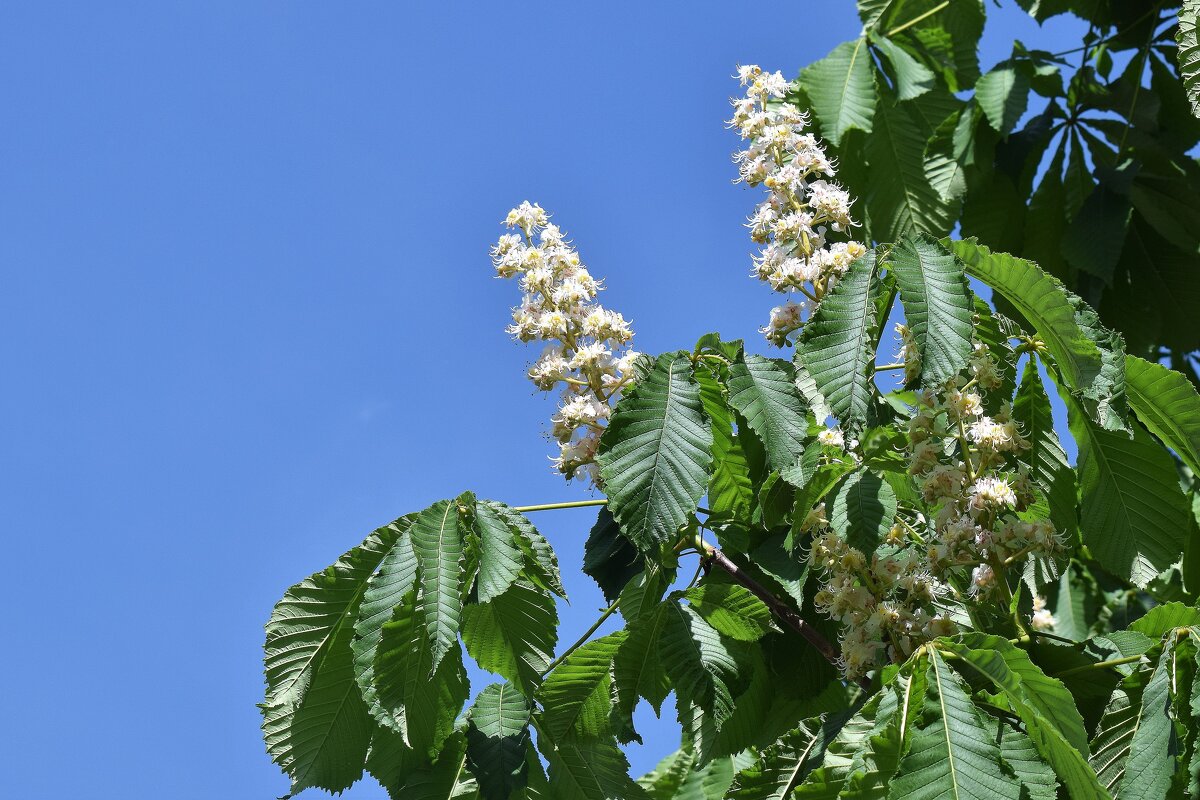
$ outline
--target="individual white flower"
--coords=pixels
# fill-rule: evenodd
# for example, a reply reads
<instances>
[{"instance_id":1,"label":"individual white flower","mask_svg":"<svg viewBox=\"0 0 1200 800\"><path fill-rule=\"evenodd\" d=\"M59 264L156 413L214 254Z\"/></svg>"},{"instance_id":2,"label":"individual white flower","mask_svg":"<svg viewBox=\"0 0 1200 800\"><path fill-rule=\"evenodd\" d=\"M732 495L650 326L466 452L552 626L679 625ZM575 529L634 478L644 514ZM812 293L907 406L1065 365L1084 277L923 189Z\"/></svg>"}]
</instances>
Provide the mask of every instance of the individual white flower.
<instances>
[{"instance_id":1,"label":"individual white flower","mask_svg":"<svg viewBox=\"0 0 1200 800\"><path fill-rule=\"evenodd\" d=\"M973 512L980 513L1014 508L1017 503L1017 498L1008 482L1003 479L991 477L981 477L976 480L970 490L969 506Z\"/></svg>"},{"instance_id":2,"label":"individual white flower","mask_svg":"<svg viewBox=\"0 0 1200 800\"><path fill-rule=\"evenodd\" d=\"M947 411L951 419L955 421L973 418L982 414L983 410L982 398L978 393L971 391L962 391L955 389L947 393L945 403Z\"/></svg>"},{"instance_id":3,"label":"individual white flower","mask_svg":"<svg viewBox=\"0 0 1200 800\"><path fill-rule=\"evenodd\" d=\"M803 303L789 301L772 309L768 325L760 330L769 340L776 341L798 327L805 307Z\"/></svg>"},{"instance_id":4,"label":"individual white flower","mask_svg":"<svg viewBox=\"0 0 1200 800\"><path fill-rule=\"evenodd\" d=\"M1054 615L1046 607L1046 599L1039 595L1035 595L1033 599L1033 613L1031 617L1031 627L1039 631L1046 631L1051 630L1055 627L1056 621Z\"/></svg>"},{"instance_id":5,"label":"individual white flower","mask_svg":"<svg viewBox=\"0 0 1200 800\"><path fill-rule=\"evenodd\" d=\"M843 448L845 445L844 435L840 427L835 427L823 430L818 433L817 439L820 444L839 448Z\"/></svg>"}]
</instances>

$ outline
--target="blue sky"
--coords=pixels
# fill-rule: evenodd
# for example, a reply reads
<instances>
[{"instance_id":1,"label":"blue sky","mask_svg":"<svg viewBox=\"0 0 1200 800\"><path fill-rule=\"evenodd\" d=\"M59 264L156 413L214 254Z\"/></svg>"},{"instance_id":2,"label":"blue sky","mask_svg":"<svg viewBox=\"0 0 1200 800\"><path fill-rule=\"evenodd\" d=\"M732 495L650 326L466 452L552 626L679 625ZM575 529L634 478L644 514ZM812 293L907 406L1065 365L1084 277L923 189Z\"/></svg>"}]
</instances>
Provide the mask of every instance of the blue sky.
<instances>
[{"instance_id":1,"label":"blue sky","mask_svg":"<svg viewBox=\"0 0 1200 800\"><path fill-rule=\"evenodd\" d=\"M523 378L529 352L502 333L517 287L491 278L487 250L508 207L529 198L550 209L609 288L603 301L633 320L641 351L685 348L710 329L752 339L775 298L748 276L750 244L741 225L757 194L731 184L736 137L723 127L735 63L755 62L790 75L859 31L852 3L789 5L757 19L735 4L557 4L73 3L9 3L0 14L0 95L7 113L0 130L0 258L5 266L0 308L6 389L0 397L3 541L11 619L0 673L0 783L6 796L26 798L275 797L288 783L265 754L258 731L262 626L284 588L331 561L377 525L465 489L516 504L582 499L589 493L550 474L542 432L553 406ZM591 623L602 598L578 568L593 509L535 518L559 552L571 595L559 639L570 642ZM674 747L672 726L646 724L648 746L631 754L638 772ZM1013 35L1038 43L1032 22L991 32L985 66L1005 56ZM366 781L348 797L384 797Z\"/></svg>"}]
</instances>

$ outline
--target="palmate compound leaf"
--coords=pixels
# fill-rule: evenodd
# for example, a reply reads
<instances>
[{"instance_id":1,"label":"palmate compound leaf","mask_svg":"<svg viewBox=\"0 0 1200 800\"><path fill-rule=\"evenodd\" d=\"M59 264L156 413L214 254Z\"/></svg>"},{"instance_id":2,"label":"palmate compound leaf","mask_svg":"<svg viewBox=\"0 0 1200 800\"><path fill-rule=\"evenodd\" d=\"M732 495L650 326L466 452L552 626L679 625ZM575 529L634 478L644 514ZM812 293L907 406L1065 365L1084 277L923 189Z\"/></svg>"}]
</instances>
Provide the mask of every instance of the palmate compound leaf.
<instances>
[{"instance_id":1,"label":"palmate compound leaf","mask_svg":"<svg viewBox=\"0 0 1200 800\"><path fill-rule=\"evenodd\" d=\"M962 635L960 641L939 640L939 646L959 657L953 662L958 670L989 680L1000 692L1024 725L1040 756L1050 764L1070 797L1103 800L1109 797L1088 762L1088 741L1082 718L1070 693L1061 681L1047 676L1030 660L1028 654L1002 637L973 632Z\"/></svg>"},{"instance_id":2,"label":"palmate compound leaf","mask_svg":"<svg viewBox=\"0 0 1200 800\"><path fill-rule=\"evenodd\" d=\"M813 112L819 122L822 136L836 147L846 132L853 129L871 132L877 97L870 53L866 37L840 44L824 58L806 67L801 73L799 80L810 100Z\"/></svg>"},{"instance_id":3,"label":"palmate compound leaf","mask_svg":"<svg viewBox=\"0 0 1200 800\"><path fill-rule=\"evenodd\" d=\"M712 463L712 431L701 402L699 385L693 377L690 355L681 351L659 356L652 371L620 401L601 440L598 461L609 499L609 506L622 532L644 552L672 539L694 510L707 485Z\"/></svg>"},{"instance_id":4,"label":"palmate compound leaf","mask_svg":"<svg viewBox=\"0 0 1200 800\"><path fill-rule=\"evenodd\" d=\"M1133 424L1134 437L1105 430L1091 420L1073 397L1064 396L1068 407L1070 429L1079 447L1078 468L1081 497L1080 524L1084 542L1100 564L1114 574L1143 587L1179 559L1192 526L1187 500L1179 487L1174 465L1168 453L1155 443L1140 425Z\"/></svg>"},{"instance_id":5,"label":"palmate compound leaf","mask_svg":"<svg viewBox=\"0 0 1200 800\"><path fill-rule=\"evenodd\" d=\"M939 385L958 374L965 367L972 350L972 298L961 263L934 238L926 234L908 237L895 245L888 255L888 266L896 278L907 324L920 350L923 383L927 386Z\"/></svg>"},{"instance_id":6,"label":"palmate compound leaf","mask_svg":"<svg viewBox=\"0 0 1200 800\"><path fill-rule=\"evenodd\" d=\"M1129 402L1143 424L1188 465L1196 475L1200 475L1200 395L1193 384L1179 372L1134 356L1126 356L1126 377Z\"/></svg>"},{"instance_id":7,"label":"palmate compound leaf","mask_svg":"<svg viewBox=\"0 0 1200 800\"><path fill-rule=\"evenodd\" d=\"M353 623L373 572L400 538L409 521L402 518L372 533L363 543L346 553L333 565L290 588L274 610L267 626L265 653L267 695L262 705L263 731L269 754L291 777L293 792L314 785L334 792L344 790L361 776L370 738L370 717L356 685L351 640L354 634Z\"/></svg>"},{"instance_id":8,"label":"palmate compound leaf","mask_svg":"<svg viewBox=\"0 0 1200 800\"><path fill-rule=\"evenodd\" d=\"M926 680L927 691L921 722L912 735L911 745L901 761L898 775L891 781L888 797L927 800L934 798L995 798L999 800L1019 800L1021 786L1002 766L999 748L980 713L969 696L969 690L935 650L931 654Z\"/></svg>"},{"instance_id":9,"label":"palmate compound leaf","mask_svg":"<svg viewBox=\"0 0 1200 800\"><path fill-rule=\"evenodd\" d=\"M420 606L425 601L414 588L394 608L392 617L383 627L374 662L375 688L378 703L376 717L377 722L401 734L408 747L419 754L433 756L454 729L454 722L469 694L469 685L457 640L435 669L433 665L432 642Z\"/></svg>"},{"instance_id":10,"label":"palmate compound leaf","mask_svg":"<svg viewBox=\"0 0 1200 800\"><path fill-rule=\"evenodd\" d=\"M822 302L817 311L805 326L796 347L795 358L813 379L834 415L847 427L866 420L871 396L871 371L875 356L872 351L873 335L878 325L876 300L879 295L875 254L872 250L855 261Z\"/></svg>"},{"instance_id":11,"label":"palmate compound leaf","mask_svg":"<svg viewBox=\"0 0 1200 800\"><path fill-rule=\"evenodd\" d=\"M807 405L796 388L794 367L786 362L748 354L732 364L729 369L729 404L739 412L764 445L772 469L782 471L793 465L804 450L804 440L807 435Z\"/></svg>"},{"instance_id":12,"label":"palmate compound leaf","mask_svg":"<svg viewBox=\"0 0 1200 800\"><path fill-rule=\"evenodd\" d=\"M519 690L508 684L497 683L488 686L478 695L468 714L467 737L467 761L476 780L483 800L508 800L514 791L524 786L528 767L526 756L530 741L528 728L531 710L529 702Z\"/></svg>"}]
</instances>

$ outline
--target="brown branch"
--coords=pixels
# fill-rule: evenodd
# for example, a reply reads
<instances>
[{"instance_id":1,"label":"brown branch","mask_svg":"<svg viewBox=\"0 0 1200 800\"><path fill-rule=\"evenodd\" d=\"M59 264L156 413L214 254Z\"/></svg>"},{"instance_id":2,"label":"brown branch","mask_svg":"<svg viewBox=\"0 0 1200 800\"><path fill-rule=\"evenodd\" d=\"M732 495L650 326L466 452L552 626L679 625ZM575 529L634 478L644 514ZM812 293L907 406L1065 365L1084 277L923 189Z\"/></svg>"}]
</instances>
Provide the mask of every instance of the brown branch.
<instances>
[{"instance_id":1,"label":"brown branch","mask_svg":"<svg viewBox=\"0 0 1200 800\"><path fill-rule=\"evenodd\" d=\"M718 549L707 548L707 557L736 581L754 594L767 605L774 615L798 633L828 661L837 667L840 657L839 649L826 639L823 635L737 565Z\"/></svg>"}]
</instances>

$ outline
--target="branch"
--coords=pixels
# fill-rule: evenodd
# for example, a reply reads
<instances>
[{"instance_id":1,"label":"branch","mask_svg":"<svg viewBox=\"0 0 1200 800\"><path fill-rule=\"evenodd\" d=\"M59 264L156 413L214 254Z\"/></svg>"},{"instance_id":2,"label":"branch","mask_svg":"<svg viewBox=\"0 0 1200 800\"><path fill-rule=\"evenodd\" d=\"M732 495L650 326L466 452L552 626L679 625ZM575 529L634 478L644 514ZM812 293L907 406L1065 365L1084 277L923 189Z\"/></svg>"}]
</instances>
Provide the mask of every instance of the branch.
<instances>
[{"instance_id":1,"label":"branch","mask_svg":"<svg viewBox=\"0 0 1200 800\"><path fill-rule=\"evenodd\" d=\"M777 598L718 549L708 547L706 551L708 559L727 573L730 577L750 591L766 604L773 614L803 637L830 663L837 666L840 659L838 648L827 640L824 636L783 602Z\"/></svg>"}]
</instances>

